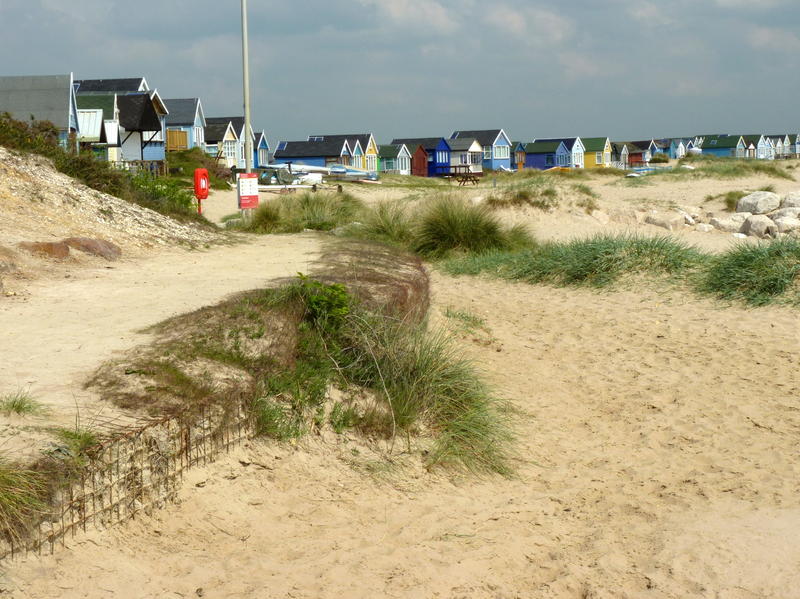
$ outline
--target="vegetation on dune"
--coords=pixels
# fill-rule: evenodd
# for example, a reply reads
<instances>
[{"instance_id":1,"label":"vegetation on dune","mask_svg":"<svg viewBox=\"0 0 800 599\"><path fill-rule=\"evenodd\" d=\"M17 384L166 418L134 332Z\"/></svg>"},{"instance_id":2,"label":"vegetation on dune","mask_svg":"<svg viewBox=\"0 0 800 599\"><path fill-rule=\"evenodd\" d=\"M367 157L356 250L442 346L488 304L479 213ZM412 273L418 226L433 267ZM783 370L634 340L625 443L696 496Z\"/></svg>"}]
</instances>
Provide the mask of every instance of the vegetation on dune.
<instances>
[{"instance_id":1,"label":"vegetation on dune","mask_svg":"<svg viewBox=\"0 0 800 599\"><path fill-rule=\"evenodd\" d=\"M524 252L493 253L483 256L458 258L444 264L444 269L453 274L475 274L488 271L505 278L530 282L569 286L606 287L628 274L673 275L697 265L702 255L697 251L668 237L647 238L643 237L598 235L587 240L580 240L563 243L546 243Z\"/></svg>"},{"instance_id":2,"label":"vegetation on dune","mask_svg":"<svg viewBox=\"0 0 800 599\"><path fill-rule=\"evenodd\" d=\"M716 195L707 195L704 202L708 202L720 199L723 201L726 210L730 212L735 212L738 203L741 198L746 196L750 192L742 191L731 191Z\"/></svg>"},{"instance_id":3,"label":"vegetation on dune","mask_svg":"<svg viewBox=\"0 0 800 599\"><path fill-rule=\"evenodd\" d=\"M762 242L756 245L742 244L723 254L709 259L709 265L699 282L699 290L722 299L739 300L754 306L762 306L782 298L793 304L800 304L800 240L786 238L768 242Z\"/></svg>"},{"instance_id":4,"label":"vegetation on dune","mask_svg":"<svg viewBox=\"0 0 800 599\"><path fill-rule=\"evenodd\" d=\"M228 182L231 176L230 168L221 166L215 158L196 146L191 149L169 153L169 178L178 180L185 186L192 186L195 168L205 168L208 172L211 189L229 189Z\"/></svg>"},{"instance_id":5,"label":"vegetation on dune","mask_svg":"<svg viewBox=\"0 0 800 599\"><path fill-rule=\"evenodd\" d=\"M19 391L0 397L0 413L7 415L16 415L20 416L31 415L36 415L44 412L44 408L28 391L19 390Z\"/></svg>"},{"instance_id":6,"label":"vegetation on dune","mask_svg":"<svg viewBox=\"0 0 800 599\"><path fill-rule=\"evenodd\" d=\"M300 281L276 294L276 301L299 302L303 311L296 363L293 369L265 379L261 390L254 402L259 432L280 440L300 436L311 430L328 425L338 432L351 428L371 436L391 438L419 435L430 438L432 445L426 457L428 466L445 465L504 474L510 473L509 452L511 437L502 406L477 375L472 365L463 358L447 336L439 332L428 332L424 327L365 310L341 285L329 285L302 276ZM331 385L342 389L342 398L332 404L328 398Z\"/></svg>"},{"instance_id":7,"label":"vegetation on dune","mask_svg":"<svg viewBox=\"0 0 800 599\"><path fill-rule=\"evenodd\" d=\"M227 223L229 227L253 233L295 233L309 230L328 231L352 223L364 209L363 203L352 195L345 193L316 193L306 192L301 194L280 196L261 203L248 221L231 220Z\"/></svg>"},{"instance_id":8,"label":"vegetation on dune","mask_svg":"<svg viewBox=\"0 0 800 599\"><path fill-rule=\"evenodd\" d=\"M675 169L660 171L647 176L661 176L681 178L707 178L730 179L761 175L790 180L795 180L792 176L781 164L771 161L749 159L739 159L699 155L697 156L689 155L679 161ZM692 169L687 168L683 166L691 166Z\"/></svg>"},{"instance_id":9,"label":"vegetation on dune","mask_svg":"<svg viewBox=\"0 0 800 599\"><path fill-rule=\"evenodd\" d=\"M33 518L45 512L46 506L44 499L47 487L46 481L40 473L13 465L4 460L0 460L0 532L9 540L20 537L21 532L25 530Z\"/></svg>"},{"instance_id":10,"label":"vegetation on dune","mask_svg":"<svg viewBox=\"0 0 800 599\"><path fill-rule=\"evenodd\" d=\"M91 188L156 211L179 220L194 221L207 226L212 225L196 212L193 196L180 181L162 177L155 177L148 173L131 174L114 168L110 163L99 159L91 152L74 153L66 150L58 144L58 130L51 123L38 121L24 122L13 119L7 114L0 114L0 145L12 150L41 155L52 160L57 170L80 181Z\"/></svg>"}]
</instances>

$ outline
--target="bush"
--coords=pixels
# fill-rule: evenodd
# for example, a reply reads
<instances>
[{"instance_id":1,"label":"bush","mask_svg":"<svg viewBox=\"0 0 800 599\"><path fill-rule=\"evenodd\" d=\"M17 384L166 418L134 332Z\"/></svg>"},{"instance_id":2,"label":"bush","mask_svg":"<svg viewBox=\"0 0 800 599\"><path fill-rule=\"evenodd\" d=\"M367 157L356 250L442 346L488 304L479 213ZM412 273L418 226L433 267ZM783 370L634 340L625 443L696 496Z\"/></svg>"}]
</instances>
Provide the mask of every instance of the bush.
<instances>
[{"instance_id":1,"label":"bush","mask_svg":"<svg viewBox=\"0 0 800 599\"><path fill-rule=\"evenodd\" d=\"M323 231L328 231L352 223L364 208L361 201L347 193L317 193L308 192L297 195L286 195L261 203L250 221L237 225L243 230L255 233L296 233L307 229Z\"/></svg>"},{"instance_id":2,"label":"bush","mask_svg":"<svg viewBox=\"0 0 800 599\"><path fill-rule=\"evenodd\" d=\"M414 251L422 255L437 258L454 251L477 253L495 249L508 249L533 245L533 241L523 228L507 229L484 207L474 205L447 195L435 200L419 214L412 245Z\"/></svg>"},{"instance_id":3,"label":"bush","mask_svg":"<svg viewBox=\"0 0 800 599\"><path fill-rule=\"evenodd\" d=\"M797 285L800 280L800 240L786 238L778 240L760 243L756 245L740 244L731 251L713 258L699 285L701 291L723 299L743 301L750 305L759 306L768 304L789 293L788 300L793 303L800 302L800 290Z\"/></svg>"},{"instance_id":4,"label":"bush","mask_svg":"<svg viewBox=\"0 0 800 599\"><path fill-rule=\"evenodd\" d=\"M662 153L656 153L651 157L650 163L657 164L662 164L669 163L669 155Z\"/></svg>"}]
</instances>

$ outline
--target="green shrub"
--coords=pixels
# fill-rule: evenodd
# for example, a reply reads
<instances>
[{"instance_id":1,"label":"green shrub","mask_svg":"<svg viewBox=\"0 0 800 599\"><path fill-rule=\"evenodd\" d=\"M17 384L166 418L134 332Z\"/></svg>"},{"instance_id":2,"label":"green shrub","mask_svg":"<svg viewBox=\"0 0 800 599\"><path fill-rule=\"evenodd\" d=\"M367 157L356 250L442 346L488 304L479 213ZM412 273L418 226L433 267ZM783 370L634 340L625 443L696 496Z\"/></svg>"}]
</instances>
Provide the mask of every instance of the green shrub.
<instances>
[{"instance_id":1,"label":"green shrub","mask_svg":"<svg viewBox=\"0 0 800 599\"><path fill-rule=\"evenodd\" d=\"M405 209L404 205L399 202L382 202L365 212L362 226L354 230L354 235L360 237L384 242L393 245L408 246L413 236L413 224Z\"/></svg>"},{"instance_id":2,"label":"green shrub","mask_svg":"<svg viewBox=\"0 0 800 599\"><path fill-rule=\"evenodd\" d=\"M657 164L663 164L668 163L670 159L668 155L663 153L656 153L651 157L650 163Z\"/></svg>"},{"instance_id":3,"label":"green shrub","mask_svg":"<svg viewBox=\"0 0 800 599\"><path fill-rule=\"evenodd\" d=\"M307 229L323 231L328 231L352 223L363 210L363 203L352 195L345 193L336 194L319 192L319 193L306 192L298 195L290 194L263 202L255 212L252 219L240 225L243 230L255 233L296 233Z\"/></svg>"},{"instance_id":4,"label":"green shrub","mask_svg":"<svg viewBox=\"0 0 800 599\"><path fill-rule=\"evenodd\" d=\"M741 244L726 253L713 258L699 285L699 290L723 299L739 300L754 306L766 305L785 295L788 302L797 303L800 299L800 290L798 286L800 279L800 240L786 238L778 240L762 242L758 244Z\"/></svg>"}]
</instances>

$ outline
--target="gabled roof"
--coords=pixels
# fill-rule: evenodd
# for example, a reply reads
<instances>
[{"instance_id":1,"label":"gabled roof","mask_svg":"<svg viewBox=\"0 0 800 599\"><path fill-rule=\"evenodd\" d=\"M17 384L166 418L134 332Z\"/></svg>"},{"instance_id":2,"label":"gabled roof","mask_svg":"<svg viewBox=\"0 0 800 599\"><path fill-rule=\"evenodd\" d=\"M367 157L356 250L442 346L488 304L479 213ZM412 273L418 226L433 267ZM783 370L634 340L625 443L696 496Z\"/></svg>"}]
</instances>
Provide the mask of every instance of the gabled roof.
<instances>
[{"instance_id":1,"label":"gabled roof","mask_svg":"<svg viewBox=\"0 0 800 599\"><path fill-rule=\"evenodd\" d=\"M368 148L370 141L374 139L371 133L361 133L359 134L347 134L325 135L313 135L309 136L308 141L315 141L342 142L347 142L350 148L355 152L355 144L358 143L365 154Z\"/></svg>"},{"instance_id":2,"label":"gabled roof","mask_svg":"<svg viewBox=\"0 0 800 599\"><path fill-rule=\"evenodd\" d=\"M27 121L33 116L36 120L52 122L58 129L65 130L70 127L70 115L74 93L71 74L65 75L41 76L22 76L0 77L0 113L7 112L13 117L19 120Z\"/></svg>"},{"instance_id":3,"label":"gabled roof","mask_svg":"<svg viewBox=\"0 0 800 599\"><path fill-rule=\"evenodd\" d=\"M450 139L456 139L464 137L473 138L477 139L482 146L494 146L496 142L501 135L505 137L510 142L510 140L502 129L492 129L488 130L463 130L453 132Z\"/></svg>"},{"instance_id":4,"label":"gabled roof","mask_svg":"<svg viewBox=\"0 0 800 599\"><path fill-rule=\"evenodd\" d=\"M132 93L145 91L149 91L149 87L144 77L138 77L134 78L102 79L92 79L76 80L77 88L78 93L91 93L102 92L125 93Z\"/></svg>"},{"instance_id":5,"label":"gabled roof","mask_svg":"<svg viewBox=\"0 0 800 599\"><path fill-rule=\"evenodd\" d=\"M339 158L347 146L346 142L337 140L338 141L280 141L275 152L275 158L317 158L321 157L330 158Z\"/></svg>"},{"instance_id":6,"label":"gabled roof","mask_svg":"<svg viewBox=\"0 0 800 599\"><path fill-rule=\"evenodd\" d=\"M106 132L102 109L87 109L78 111L79 131L78 140L81 142L106 143Z\"/></svg>"},{"instance_id":7,"label":"gabled roof","mask_svg":"<svg viewBox=\"0 0 800 599\"><path fill-rule=\"evenodd\" d=\"M243 116L234 116L232 117L207 117L205 120L207 125L214 124L223 124L229 122L231 123L238 138L243 138L245 119ZM255 132L253 129L251 121L251 134L255 143Z\"/></svg>"},{"instance_id":8,"label":"gabled roof","mask_svg":"<svg viewBox=\"0 0 800 599\"><path fill-rule=\"evenodd\" d=\"M422 146L429 153L436 150L440 143L443 141L449 146L449 141L439 137L433 137L431 138L405 138L392 140L392 144L404 144L411 150L413 146L414 152L418 146Z\"/></svg>"},{"instance_id":9,"label":"gabled roof","mask_svg":"<svg viewBox=\"0 0 800 599\"><path fill-rule=\"evenodd\" d=\"M742 139L742 136L732 135L719 135L717 136L709 136L705 138L702 146L704 150L718 148L727 149L736 148Z\"/></svg>"},{"instance_id":10,"label":"gabled roof","mask_svg":"<svg viewBox=\"0 0 800 599\"><path fill-rule=\"evenodd\" d=\"M581 138L585 149L588 152L604 152L606 145L606 143L610 141L608 137L588 137L586 138Z\"/></svg>"},{"instance_id":11,"label":"gabled roof","mask_svg":"<svg viewBox=\"0 0 800 599\"><path fill-rule=\"evenodd\" d=\"M526 143L525 150L527 154L556 154L562 145L565 152L568 150L561 140L538 140L527 144Z\"/></svg>"},{"instance_id":12,"label":"gabled roof","mask_svg":"<svg viewBox=\"0 0 800 599\"><path fill-rule=\"evenodd\" d=\"M645 151L649 150L651 145L653 144L653 140L643 140L639 141L626 142L630 146L632 146L637 150L641 151ZM631 149L629 146L629 151Z\"/></svg>"},{"instance_id":13,"label":"gabled roof","mask_svg":"<svg viewBox=\"0 0 800 599\"><path fill-rule=\"evenodd\" d=\"M404 148L409 155L411 151L403 144L386 144L378 147L379 156L383 159L391 159L396 158L402 153Z\"/></svg>"},{"instance_id":14,"label":"gabled roof","mask_svg":"<svg viewBox=\"0 0 800 599\"><path fill-rule=\"evenodd\" d=\"M154 100L148 93L140 93L142 94L121 95L117 97L117 102L120 114L119 122L121 127L129 131L157 131L161 130L161 124Z\"/></svg>"},{"instance_id":15,"label":"gabled roof","mask_svg":"<svg viewBox=\"0 0 800 599\"><path fill-rule=\"evenodd\" d=\"M164 103L169 111L169 115L166 120L167 126L190 126L194 125L198 112L201 117L201 121L205 121L202 111L201 103L199 98L187 98L185 99L164 99Z\"/></svg>"},{"instance_id":16,"label":"gabled roof","mask_svg":"<svg viewBox=\"0 0 800 599\"><path fill-rule=\"evenodd\" d=\"M205 140L207 144L217 144L223 141L229 129L236 138L238 134L230 121L224 121L219 123L208 123L205 128Z\"/></svg>"},{"instance_id":17,"label":"gabled roof","mask_svg":"<svg viewBox=\"0 0 800 599\"><path fill-rule=\"evenodd\" d=\"M573 151L575 145L580 138L576 137L572 138L560 138L538 139L534 141L553 142L563 142L567 150Z\"/></svg>"},{"instance_id":18,"label":"gabled roof","mask_svg":"<svg viewBox=\"0 0 800 599\"><path fill-rule=\"evenodd\" d=\"M452 151L466 151L470 150L473 145L477 143L480 147L480 142L476 138L460 137L459 138L447 140L447 142L450 147Z\"/></svg>"},{"instance_id":19,"label":"gabled roof","mask_svg":"<svg viewBox=\"0 0 800 599\"><path fill-rule=\"evenodd\" d=\"M258 150L261 146L262 139L267 150L271 149L270 148L267 137L265 131L261 130L257 136L257 140L254 147Z\"/></svg>"}]
</instances>

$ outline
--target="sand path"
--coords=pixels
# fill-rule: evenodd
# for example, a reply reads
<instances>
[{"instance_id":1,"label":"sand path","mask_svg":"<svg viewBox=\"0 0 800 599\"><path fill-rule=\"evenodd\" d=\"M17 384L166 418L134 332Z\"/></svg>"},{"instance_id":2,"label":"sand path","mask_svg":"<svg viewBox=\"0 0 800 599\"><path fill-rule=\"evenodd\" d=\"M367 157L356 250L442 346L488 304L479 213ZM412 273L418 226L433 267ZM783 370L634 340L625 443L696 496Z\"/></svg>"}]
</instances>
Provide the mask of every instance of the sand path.
<instances>
[{"instance_id":1,"label":"sand path","mask_svg":"<svg viewBox=\"0 0 800 599\"><path fill-rule=\"evenodd\" d=\"M16 597L185 597L348 598L373 597L514 598L518 597L631 598L714 597L740 599L800 597L800 482L797 453L800 430L798 354L800 343L797 312L779 308L744 310L671 293L624 291L604 294L435 275L432 321L442 323L448 306L485 317L488 331L460 334L461 344L518 410L519 478L453 479L407 466L387 470L351 439L331 437L305 439L297 447L258 442L186 478L178 505L110 531L79 537L56 556L15 563L7 585Z\"/></svg>"},{"instance_id":2,"label":"sand path","mask_svg":"<svg viewBox=\"0 0 800 599\"><path fill-rule=\"evenodd\" d=\"M39 427L74 424L77 406L85 426L95 419L105 420L121 418L119 412L82 388L87 377L99 366L117 353L149 340L140 330L170 317L216 303L232 293L266 286L269 280L306 272L319 253L320 240L314 235L254 237L247 242L195 251L173 249L116 263L71 269L68 278L36 280L28 284L26 295L0 302L0 395L26 389L50 410L46 416L34 418L0 417L0 436L3 440L2 449L17 458L21 451L35 452L48 434Z\"/></svg>"}]
</instances>

